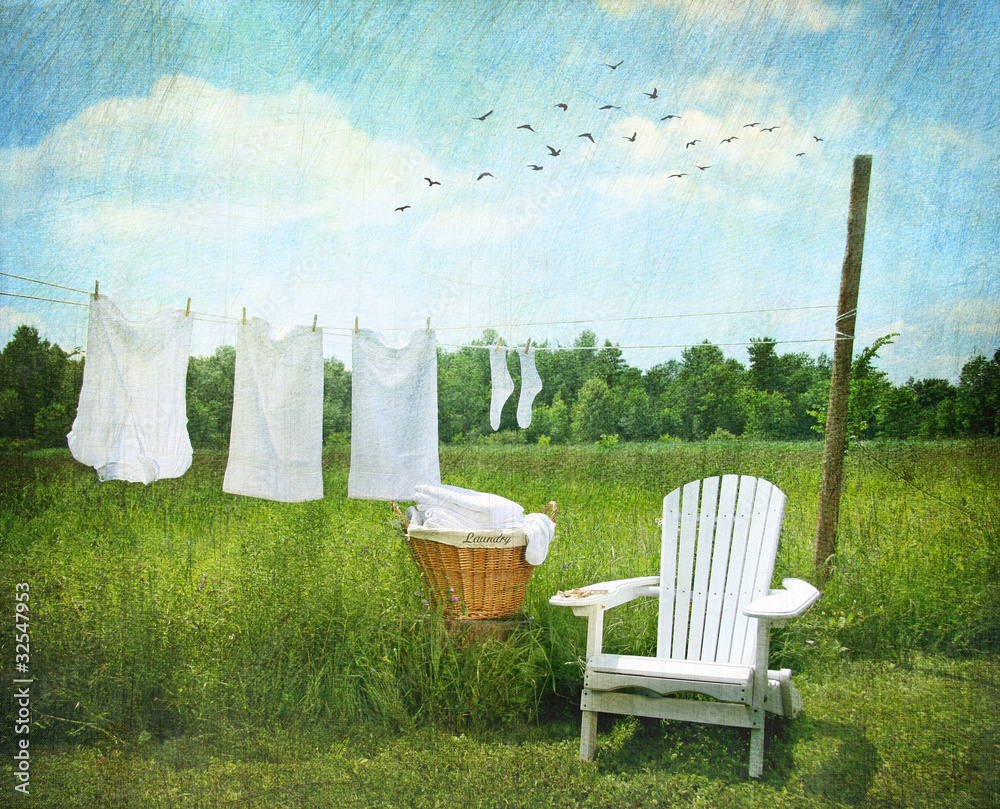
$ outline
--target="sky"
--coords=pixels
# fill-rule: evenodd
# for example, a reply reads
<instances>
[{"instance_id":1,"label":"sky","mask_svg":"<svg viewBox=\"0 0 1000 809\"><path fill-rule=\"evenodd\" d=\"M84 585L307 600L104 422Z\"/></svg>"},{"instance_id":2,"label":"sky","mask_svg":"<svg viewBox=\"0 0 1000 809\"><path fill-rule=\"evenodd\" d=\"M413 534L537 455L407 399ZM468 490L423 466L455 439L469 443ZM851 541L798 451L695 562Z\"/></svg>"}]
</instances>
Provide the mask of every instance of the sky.
<instances>
[{"instance_id":1,"label":"sky","mask_svg":"<svg viewBox=\"0 0 1000 809\"><path fill-rule=\"evenodd\" d=\"M1000 164L997 147L1000 4L993 2L821 2L817 0L715 0L236 2L217 0L82 2L0 0L0 293L0 345L24 322L67 350L86 346L88 294L96 285L136 320L191 301L196 355L234 344L242 311L281 327L316 322L324 332L324 354L349 364L354 320L394 341L430 321L440 345L451 350L493 329L510 345L570 346L584 329L621 346L627 362L643 369L680 356L685 346L708 340L745 364L750 338L776 338L780 353L832 354L853 160L871 154L872 172L854 352L893 332L877 363L897 383L936 376L957 382L964 362L1000 348Z\"/></svg>"}]
</instances>

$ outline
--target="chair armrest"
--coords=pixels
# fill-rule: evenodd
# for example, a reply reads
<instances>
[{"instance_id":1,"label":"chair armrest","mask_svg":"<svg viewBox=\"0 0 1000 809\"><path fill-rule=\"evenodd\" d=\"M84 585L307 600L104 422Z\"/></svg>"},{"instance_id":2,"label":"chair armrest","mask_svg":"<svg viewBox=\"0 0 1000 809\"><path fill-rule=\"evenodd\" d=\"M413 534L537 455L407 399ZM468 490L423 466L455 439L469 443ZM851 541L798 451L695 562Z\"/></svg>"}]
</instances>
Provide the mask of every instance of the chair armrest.
<instances>
[{"instance_id":1,"label":"chair armrest","mask_svg":"<svg viewBox=\"0 0 1000 809\"><path fill-rule=\"evenodd\" d=\"M782 583L785 589L771 590L769 595L756 599L742 609L743 614L750 617L772 621L779 621L800 615L806 611L822 594L811 584L801 579L787 578Z\"/></svg>"},{"instance_id":2,"label":"chair armrest","mask_svg":"<svg viewBox=\"0 0 1000 809\"><path fill-rule=\"evenodd\" d=\"M659 576L648 576L607 582L601 582L552 596L548 602L555 606L570 606L576 615L587 615L591 608L597 606L607 609L626 603L640 597L659 595Z\"/></svg>"}]
</instances>

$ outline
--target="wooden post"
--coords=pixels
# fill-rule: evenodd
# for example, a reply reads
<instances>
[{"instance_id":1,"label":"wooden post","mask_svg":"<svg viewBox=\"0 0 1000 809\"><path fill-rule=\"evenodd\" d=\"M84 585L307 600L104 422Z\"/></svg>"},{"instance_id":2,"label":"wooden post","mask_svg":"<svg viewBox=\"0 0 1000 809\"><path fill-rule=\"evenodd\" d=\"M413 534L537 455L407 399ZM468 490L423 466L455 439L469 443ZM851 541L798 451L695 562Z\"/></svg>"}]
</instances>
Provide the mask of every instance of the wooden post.
<instances>
[{"instance_id":1,"label":"wooden post","mask_svg":"<svg viewBox=\"0 0 1000 809\"><path fill-rule=\"evenodd\" d=\"M867 211L872 161L872 155L857 155L854 160L847 234L847 244L843 266L835 333L836 337L825 438L817 528L814 550L814 564L818 578L822 580L828 576L836 545L836 530L838 521L846 437L850 377Z\"/></svg>"}]
</instances>

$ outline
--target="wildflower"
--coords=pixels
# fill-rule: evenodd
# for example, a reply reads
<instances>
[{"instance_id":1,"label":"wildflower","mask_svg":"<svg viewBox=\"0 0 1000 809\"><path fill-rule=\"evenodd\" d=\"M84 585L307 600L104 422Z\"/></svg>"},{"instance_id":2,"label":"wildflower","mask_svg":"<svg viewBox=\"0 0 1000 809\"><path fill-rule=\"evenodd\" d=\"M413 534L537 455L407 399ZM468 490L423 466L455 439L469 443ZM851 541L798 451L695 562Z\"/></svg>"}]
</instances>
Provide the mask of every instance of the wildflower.
<instances>
[{"instance_id":1,"label":"wildflower","mask_svg":"<svg viewBox=\"0 0 1000 809\"><path fill-rule=\"evenodd\" d=\"M205 583L207 578L207 574L203 573L201 578L201 582L199 584L197 588L198 591L201 591Z\"/></svg>"}]
</instances>

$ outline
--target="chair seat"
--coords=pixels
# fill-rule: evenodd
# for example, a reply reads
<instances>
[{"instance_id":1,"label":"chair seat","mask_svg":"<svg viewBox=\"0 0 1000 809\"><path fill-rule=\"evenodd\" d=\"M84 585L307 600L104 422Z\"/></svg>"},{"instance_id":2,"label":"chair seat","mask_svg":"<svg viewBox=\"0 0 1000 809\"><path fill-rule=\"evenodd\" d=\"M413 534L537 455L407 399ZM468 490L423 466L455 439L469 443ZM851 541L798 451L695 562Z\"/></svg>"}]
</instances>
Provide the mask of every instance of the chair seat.
<instances>
[{"instance_id":1,"label":"chair seat","mask_svg":"<svg viewBox=\"0 0 1000 809\"><path fill-rule=\"evenodd\" d=\"M587 663L586 670L605 674L688 681L693 683L708 682L720 684L748 686L753 673L753 667L748 665L729 664L638 656L606 654L599 654L592 657Z\"/></svg>"}]
</instances>

